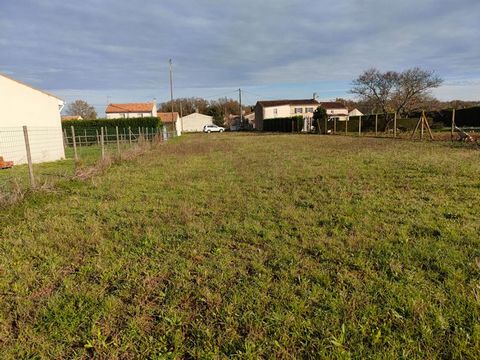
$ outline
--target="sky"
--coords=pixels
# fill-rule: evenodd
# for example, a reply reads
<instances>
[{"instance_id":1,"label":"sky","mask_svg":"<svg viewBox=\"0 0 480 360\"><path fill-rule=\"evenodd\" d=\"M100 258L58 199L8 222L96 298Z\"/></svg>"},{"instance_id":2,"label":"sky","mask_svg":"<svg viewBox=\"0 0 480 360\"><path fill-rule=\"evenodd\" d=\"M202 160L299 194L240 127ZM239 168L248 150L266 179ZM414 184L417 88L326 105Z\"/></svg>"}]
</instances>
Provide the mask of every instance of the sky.
<instances>
[{"instance_id":1,"label":"sky","mask_svg":"<svg viewBox=\"0 0 480 360\"><path fill-rule=\"evenodd\" d=\"M369 68L400 71L416 66L434 71L444 79L444 84L432 93L441 100L459 99L480 100L480 0L474 0L237 0L114 0L0 0L0 72L53 93L69 102L81 98L94 105L99 113L103 113L107 102L167 101L170 97L168 59L173 59L174 97L196 96L211 99L225 96L235 98L239 87L243 89L243 103L252 104L261 99L296 98L311 98L314 91L322 101L338 97L351 98L350 91L352 80Z\"/></svg>"}]
</instances>

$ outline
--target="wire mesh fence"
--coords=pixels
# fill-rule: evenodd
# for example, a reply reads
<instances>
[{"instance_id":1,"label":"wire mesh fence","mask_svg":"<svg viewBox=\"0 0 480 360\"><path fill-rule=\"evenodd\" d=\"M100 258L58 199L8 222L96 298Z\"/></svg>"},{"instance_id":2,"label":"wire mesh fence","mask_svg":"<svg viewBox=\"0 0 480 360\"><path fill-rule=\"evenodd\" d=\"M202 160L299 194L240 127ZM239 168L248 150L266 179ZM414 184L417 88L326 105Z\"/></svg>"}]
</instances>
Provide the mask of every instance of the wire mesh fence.
<instances>
[{"instance_id":1,"label":"wire mesh fence","mask_svg":"<svg viewBox=\"0 0 480 360\"><path fill-rule=\"evenodd\" d=\"M76 132L74 126L67 129L42 127L25 127L0 128L0 205L29 189L50 185L61 179L73 178L80 168L92 166L105 159L112 158L119 160L131 149L135 148L146 147L164 142L176 136L175 132L169 132L164 128L138 128L134 129L104 128L82 129Z\"/></svg>"}]
</instances>

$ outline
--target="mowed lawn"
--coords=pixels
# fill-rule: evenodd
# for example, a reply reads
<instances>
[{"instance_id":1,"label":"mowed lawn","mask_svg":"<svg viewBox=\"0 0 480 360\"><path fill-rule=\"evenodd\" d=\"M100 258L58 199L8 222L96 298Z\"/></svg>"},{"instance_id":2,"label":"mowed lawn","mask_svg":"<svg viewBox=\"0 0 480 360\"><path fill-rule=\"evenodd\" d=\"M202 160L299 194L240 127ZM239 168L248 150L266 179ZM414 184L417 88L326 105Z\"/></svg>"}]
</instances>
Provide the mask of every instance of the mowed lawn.
<instances>
[{"instance_id":1,"label":"mowed lawn","mask_svg":"<svg viewBox=\"0 0 480 360\"><path fill-rule=\"evenodd\" d=\"M105 174L86 181L61 181L54 190L32 194L20 204L0 210L0 358L228 358L368 358L389 359L480 358L480 151L469 148L454 148L446 144L331 136L303 135L200 134L187 136L155 149L138 159L113 166Z\"/></svg>"}]
</instances>

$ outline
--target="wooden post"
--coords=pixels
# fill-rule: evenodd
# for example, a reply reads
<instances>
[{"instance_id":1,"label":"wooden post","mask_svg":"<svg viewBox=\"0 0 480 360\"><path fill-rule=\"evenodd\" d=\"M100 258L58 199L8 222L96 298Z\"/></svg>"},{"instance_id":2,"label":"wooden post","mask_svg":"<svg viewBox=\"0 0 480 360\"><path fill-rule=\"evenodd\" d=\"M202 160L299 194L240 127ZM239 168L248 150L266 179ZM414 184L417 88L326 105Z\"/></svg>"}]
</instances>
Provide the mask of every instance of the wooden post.
<instances>
[{"instance_id":1,"label":"wooden post","mask_svg":"<svg viewBox=\"0 0 480 360\"><path fill-rule=\"evenodd\" d=\"M394 128L393 137L396 138L397 132L397 114L395 111L394 116Z\"/></svg>"},{"instance_id":2,"label":"wooden post","mask_svg":"<svg viewBox=\"0 0 480 360\"><path fill-rule=\"evenodd\" d=\"M375 114L375 136L379 135L378 134L378 114L379 113Z\"/></svg>"},{"instance_id":3,"label":"wooden post","mask_svg":"<svg viewBox=\"0 0 480 360\"><path fill-rule=\"evenodd\" d=\"M28 133L27 126L23 126L23 130L25 143L27 159L28 163L29 175L30 183L32 188L35 188L36 186L33 169L33 165L30 146Z\"/></svg>"},{"instance_id":4,"label":"wooden post","mask_svg":"<svg viewBox=\"0 0 480 360\"><path fill-rule=\"evenodd\" d=\"M137 143L140 143L141 132L141 128L139 126L138 129L138 134Z\"/></svg>"},{"instance_id":5,"label":"wooden post","mask_svg":"<svg viewBox=\"0 0 480 360\"><path fill-rule=\"evenodd\" d=\"M347 120L345 122L345 134L347 137L348 133L348 126L349 118L347 118Z\"/></svg>"},{"instance_id":6,"label":"wooden post","mask_svg":"<svg viewBox=\"0 0 480 360\"><path fill-rule=\"evenodd\" d=\"M101 145L101 152L102 160L106 159L105 158L105 154L104 141L104 129L105 128L101 127L101 139L100 137Z\"/></svg>"},{"instance_id":7,"label":"wooden post","mask_svg":"<svg viewBox=\"0 0 480 360\"><path fill-rule=\"evenodd\" d=\"M123 128L123 141L125 144L126 140L126 130L127 129Z\"/></svg>"},{"instance_id":8,"label":"wooden post","mask_svg":"<svg viewBox=\"0 0 480 360\"><path fill-rule=\"evenodd\" d=\"M424 114L422 112L421 128L421 140L423 140L424 134L424 117L423 119Z\"/></svg>"},{"instance_id":9,"label":"wooden post","mask_svg":"<svg viewBox=\"0 0 480 360\"><path fill-rule=\"evenodd\" d=\"M99 145L99 141L100 142L98 130L96 128L95 132L96 130L96 144Z\"/></svg>"},{"instance_id":10,"label":"wooden post","mask_svg":"<svg viewBox=\"0 0 480 360\"><path fill-rule=\"evenodd\" d=\"M117 148L117 152L120 157L120 147L119 132L118 126L116 126L116 136Z\"/></svg>"},{"instance_id":11,"label":"wooden post","mask_svg":"<svg viewBox=\"0 0 480 360\"><path fill-rule=\"evenodd\" d=\"M64 142L65 149L67 146L68 148L68 138L67 133L65 127L63 130Z\"/></svg>"},{"instance_id":12,"label":"wooden post","mask_svg":"<svg viewBox=\"0 0 480 360\"><path fill-rule=\"evenodd\" d=\"M147 143L149 139L149 136L148 127L145 128L146 137Z\"/></svg>"},{"instance_id":13,"label":"wooden post","mask_svg":"<svg viewBox=\"0 0 480 360\"><path fill-rule=\"evenodd\" d=\"M325 134L328 134L328 116L326 116L325 119Z\"/></svg>"},{"instance_id":14,"label":"wooden post","mask_svg":"<svg viewBox=\"0 0 480 360\"><path fill-rule=\"evenodd\" d=\"M131 146L132 142L132 134L131 129L132 128L128 127L129 137L129 143Z\"/></svg>"},{"instance_id":15,"label":"wooden post","mask_svg":"<svg viewBox=\"0 0 480 360\"><path fill-rule=\"evenodd\" d=\"M336 122L336 118L334 118L334 128L333 133L336 134L336 127L337 129Z\"/></svg>"},{"instance_id":16,"label":"wooden post","mask_svg":"<svg viewBox=\"0 0 480 360\"><path fill-rule=\"evenodd\" d=\"M361 125L362 117L360 114L359 118L358 129L358 134L360 138L361 135Z\"/></svg>"},{"instance_id":17,"label":"wooden post","mask_svg":"<svg viewBox=\"0 0 480 360\"><path fill-rule=\"evenodd\" d=\"M451 141L454 141L455 123L455 118L456 112L455 107L452 111L452 115L451 128Z\"/></svg>"},{"instance_id":18,"label":"wooden post","mask_svg":"<svg viewBox=\"0 0 480 360\"><path fill-rule=\"evenodd\" d=\"M76 162L78 161L78 157L76 143L76 138L75 133L74 126L71 126L71 131L73 144L74 154L74 161Z\"/></svg>"}]
</instances>

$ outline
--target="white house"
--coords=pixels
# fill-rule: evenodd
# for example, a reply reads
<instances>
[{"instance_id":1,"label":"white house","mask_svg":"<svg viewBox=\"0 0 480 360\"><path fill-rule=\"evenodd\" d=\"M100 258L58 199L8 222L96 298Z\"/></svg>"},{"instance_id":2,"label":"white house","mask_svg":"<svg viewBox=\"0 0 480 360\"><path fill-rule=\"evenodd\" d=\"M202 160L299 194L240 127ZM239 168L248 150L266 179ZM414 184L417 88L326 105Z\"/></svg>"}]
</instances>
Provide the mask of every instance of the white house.
<instances>
[{"instance_id":1,"label":"white house","mask_svg":"<svg viewBox=\"0 0 480 360\"><path fill-rule=\"evenodd\" d=\"M155 117L157 117L156 100L152 102L142 103L135 103L113 104L108 104L105 112L107 119L130 118Z\"/></svg>"},{"instance_id":2,"label":"white house","mask_svg":"<svg viewBox=\"0 0 480 360\"><path fill-rule=\"evenodd\" d=\"M213 117L202 114L196 112L189 115L185 116L180 119L181 127L182 132L202 132L205 125L213 124Z\"/></svg>"},{"instance_id":3,"label":"white house","mask_svg":"<svg viewBox=\"0 0 480 360\"><path fill-rule=\"evenodd\" d=\"M60 160L65 158L60 112L64 105L64 101L55 96L29 86L6 75L0 74L0 155L7 161L13 161L14 165L26 163L27 159L24 134L22 127L27 126L29 140L32 159L35 163Z\"/></svg>"},{"instance_id":4,"label":"white house","mask_svg":"<svg viewBox=\"0 0 480 360\"><path fill-rule=\"evenodd\" d=\"M301 99L299 100L280 100L258 101L255 107L255 129L261 131L263 130L263 121L267 119L282 118L296 116L301 116L305 119L304 130L309 129L313 119L313 114L315 110L320 104L316 99Z\"/></svg>"},{"instance_id":5,"label":"white house","mask_svg":"<svg viewBox=\"0 0 480 360\"><path fill-rule=\"evenodd\" d=\"M354 117L363 116L364 114L356 108L352 110L351 110L348 115L350 116L348 117L352 116Z\"/></svg>"},{"instance_id":6,"label":"white house","mask_svg":"<svg viewBox=\"0 0 480 360\"><path fill-rule=\"evenodd\" d=\"M330 120L347 121L348 121L349 114L348 110L345 105L339 102L321 102L320 105L326 110L328 119Z\"/></svg>"}]
</instances>

